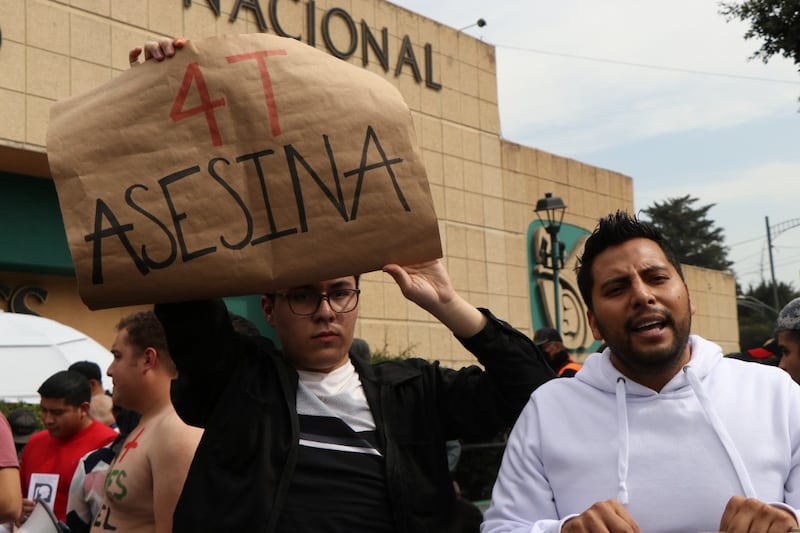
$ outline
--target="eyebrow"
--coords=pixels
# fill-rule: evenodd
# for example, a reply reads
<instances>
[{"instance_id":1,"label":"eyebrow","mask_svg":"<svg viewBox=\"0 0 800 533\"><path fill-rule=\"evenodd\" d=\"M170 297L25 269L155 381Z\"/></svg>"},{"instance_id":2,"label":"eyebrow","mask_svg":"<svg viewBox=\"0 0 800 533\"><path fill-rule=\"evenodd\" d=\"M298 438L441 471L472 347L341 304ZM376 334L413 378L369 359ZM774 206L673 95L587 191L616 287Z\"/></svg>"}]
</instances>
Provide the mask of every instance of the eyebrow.
<instances>
[{"instance_id":1,"label":"eyebrow","mask_svg":"<svg viewBox=\"0 0 800 533\"><path fill-rule=\"evenodd\" d=\"M669 268L664 265L658 265L649 267L637 272L642 276L644 276L658 272L669 272ZM601 283L599 286L601 289L613 284L622 282L626 282L631 277L627 274L611 278Z\"/></svg>"},{"instance_id":2,"label":"eyebrow","mask_svg":"<svg viewBox=\"0 0 800 533\"><path fill-rule=\"evenodd\" d=\"M666 265L654 265L656 266L648 267L641 271L642 275L650 274L658 272L669 272L669 267Z\"/></svg>"},{"instance_id":3,"label":"eyebrow","mask_svg":"<svg viewBox=\"0 0 800 533\"><path fill-rule=\"evenodd\" d=\"M343 279L343 280L335 282L330 285L327 290L333 289L346 288L350 288L354 287L355 283L351 280ZM290 288L288 291L300 291L304 290L319 291L319 289L313 285L308 284Z\"/></svg>"},{"instance_id":4,"label":"eyebrow","mask_svg":"<svg viewBox=\"0 0 800 533\"><path fill-rule=\"evenodd\" d=\"M349 288L355 285L354 284L354 283L349 280L342 280L331 285L330 287L331 289L342 288Z\"/></svg>"}]
</instances>

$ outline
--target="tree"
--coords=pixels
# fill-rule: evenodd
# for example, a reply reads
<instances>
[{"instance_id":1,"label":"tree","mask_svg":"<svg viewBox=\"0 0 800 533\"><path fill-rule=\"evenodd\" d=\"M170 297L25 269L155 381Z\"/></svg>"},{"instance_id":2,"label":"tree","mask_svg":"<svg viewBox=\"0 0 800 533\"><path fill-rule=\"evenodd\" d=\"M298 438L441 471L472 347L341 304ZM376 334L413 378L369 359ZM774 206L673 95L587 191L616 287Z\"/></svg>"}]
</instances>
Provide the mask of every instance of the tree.
<instances>
[{"instance_id":1,"label":"tree","mask_svg":"<svg viewBox=\"0 0 800 533\"><path fill-rule=\"evenodd\" d=\"M642 213L647 217L649 223L662 232L676 251L682 263L702 267L720 270L728 270L733 263L727 259L728 248L724 246L723 229L714 227L715 223L707 218L708 211L716 204L710 204L695 208L694 205L699 199L686 195L682 197L670 198L662 203L654 202L652 206L642 209Z\"/></svg>"},{"instance_id":2,"label":"tree","mask_svg":"<svg viewBox=\"0 0 800 533\"><path fill-rule=\"evenodd\" d=\"M780 306L777 310L772 307L774 305L772 283L763 280L758 286L751 286L737 297L739 329L739 341L742 351L761 346L764 342L772 337L778 313L783 306L796 297L800 297L800 293L790 284L782 282L777 283L778 300Z\"/></svg>"},{"instance_id":3,"label":"tree","mask_svg":"<svg viewBox=\"0 0 800 533\"><path fill-rule=\"evenodd\" d=\"M800 66L800 0L747 0L742 2L720 2L720 13L725 16L727 20L738 19L744 22L749 21L750 27L744 35L745 39L757 38L763 40L763 45L751 56L760 58L765 63L774 55L782 55L793 60L796 65Z\"/></svg>"}]
</instances>

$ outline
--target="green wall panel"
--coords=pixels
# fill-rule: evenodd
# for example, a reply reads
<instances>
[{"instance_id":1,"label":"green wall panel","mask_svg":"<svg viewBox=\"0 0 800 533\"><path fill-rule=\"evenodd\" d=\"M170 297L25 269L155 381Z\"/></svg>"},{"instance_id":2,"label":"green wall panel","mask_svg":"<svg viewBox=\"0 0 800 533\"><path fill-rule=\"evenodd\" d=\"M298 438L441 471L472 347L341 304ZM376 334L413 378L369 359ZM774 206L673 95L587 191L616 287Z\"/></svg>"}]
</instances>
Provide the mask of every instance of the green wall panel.
<instances>
[{"instance_id":1,"label":"green wall panel","mask_svg":"<svg viewBox=\"0 0 800 533\"><path fill-rule=\"evenodd\" d=\"M74 275L74 267L68 247L66 236L54 184L51 180L11 174L0 172L0 270L67 275Z\"/></svg>"}]
</instances>

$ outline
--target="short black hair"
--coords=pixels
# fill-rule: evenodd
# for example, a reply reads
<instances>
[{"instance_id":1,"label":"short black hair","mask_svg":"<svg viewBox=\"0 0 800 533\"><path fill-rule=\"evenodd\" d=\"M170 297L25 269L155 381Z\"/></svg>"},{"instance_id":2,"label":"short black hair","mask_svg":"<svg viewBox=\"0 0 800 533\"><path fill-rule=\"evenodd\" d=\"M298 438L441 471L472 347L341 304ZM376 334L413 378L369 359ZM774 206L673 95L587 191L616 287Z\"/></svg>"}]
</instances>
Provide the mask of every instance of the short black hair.
<instances>
[{"instance_id":1,"label":"short black hair","mask_svg":"<svg viewBox=\"0 0 800 533\"><path fill-rule=\"evenodd\" d=\"M102 375L100 367L97 363L90 361L78 361L69 366L68 370L75 371L81 373L89 380L93 379L102 382Z\"/></svg>"},{"instance_id":2,"label":"short black hair","mask_svg":"<svg viewBox=\"0 0 800 533\"><path fill-rule=\"evenodd\" d=\"M618 211L601 218L596 228L586 241L583 253L576 268L578 285L583 299L589 310L593 310L592 293L594 281L592 271L593 263L597 256L610 247L620 245L632 239L641 238L652 240L660 247L668 261L676 270L683 281L684 279L679 257L662 233L649 224L638 220L636 216L623 211Z\"/></svg>"},{"instance_id":3,"label":"short black hair","mask_svg":"<svg viewBox=\"0 0 800 533\"><path fill-rule=\"evenodd\" d=\"M87 403L91 401L91 388L88 379L82 374L78 372L70 370L64 370L56 373L45 380L39 388L38 391L42 398L59 399L63 399L67 405L78 407L83 403Z\"/></svg>"}]
</instances>

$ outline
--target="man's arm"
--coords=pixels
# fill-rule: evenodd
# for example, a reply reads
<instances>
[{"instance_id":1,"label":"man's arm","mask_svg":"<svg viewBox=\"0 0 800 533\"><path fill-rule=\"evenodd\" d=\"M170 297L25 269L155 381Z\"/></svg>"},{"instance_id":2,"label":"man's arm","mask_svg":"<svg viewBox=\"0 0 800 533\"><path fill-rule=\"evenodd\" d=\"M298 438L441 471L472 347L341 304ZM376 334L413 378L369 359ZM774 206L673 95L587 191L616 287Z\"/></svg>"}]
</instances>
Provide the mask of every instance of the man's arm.
<instances>
[{"instance_id":1,"label":"man's arm","mask_svg":"<svg viewBox=\"0 0 800 533\"><path fill-rule=\"evenodd\" d=\"M22 508L22 495L20 487L20 479L18 467L5 467L0 469L0 522L8 522L16 520L20 515Z\"/></svg>"},{"instance_id":2,"label":"man's arm","mask_svg":"<svg viewBox=\"0 0 800 533\"><path fill-rule=\"evenodd\" d=\"M393 264L384 266L383 270L392 276L406 298L415 303L430 313L446 326L457 336L464 338L470 337L478 333L485 327L487 320L476 308L467 302L454 290L448 274L440 259L414 265L404 266Z\"/></svg>"},{"instance_id":3,"label":"man's arm","mask_svg":"<svg viewBox=\"0 0 800 533\"><path fill-rule=\"evenodd\" d=\"M20 479L20 471L18 467L17 455L13 440L13 435L10 425L4 415L0 414L0 466L0 502L0 522L8 522L16 520L20 515L22 508L22 495Z\"/></svg>"},{"instance_id":4,"label":"man's arm","mask_svg":"<svg viewBox=\"0 0 800 533\"><path fill-rule=\"evenodd\" d=\"M439 413L447 438L464 438L470 440L486 439L511 426L514 422L534 389L554 376L545 357L529 338L506 323L494 318L488 311L475 308L456 293L442 264L437 260L410 266L386 265L383 269L393 277L406 297L431 313L452 331L467 349L483 364L485 371L474 365L457 371L450 369L438 369L439 389L438 397Z\"/></svg>"},{"instance_id":5,"label":"man's arm","mask_svg":"<svg viewBox=\"0 0 800 533\"><path fill-rule=\"evenodd\" d=\"M542 435L539 430L540 426L535 402L532 398L520 415L507 442L498 476L492 491L491 505L484 514L482 533L511 532L538 533L559 533L561 519L556 508L552 491L542 465L540 457Z\"/></svg>"}]
</instances>

